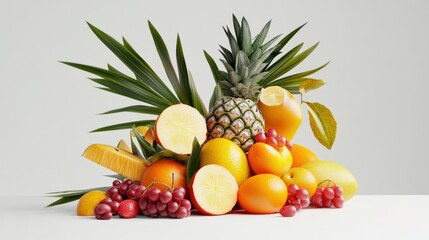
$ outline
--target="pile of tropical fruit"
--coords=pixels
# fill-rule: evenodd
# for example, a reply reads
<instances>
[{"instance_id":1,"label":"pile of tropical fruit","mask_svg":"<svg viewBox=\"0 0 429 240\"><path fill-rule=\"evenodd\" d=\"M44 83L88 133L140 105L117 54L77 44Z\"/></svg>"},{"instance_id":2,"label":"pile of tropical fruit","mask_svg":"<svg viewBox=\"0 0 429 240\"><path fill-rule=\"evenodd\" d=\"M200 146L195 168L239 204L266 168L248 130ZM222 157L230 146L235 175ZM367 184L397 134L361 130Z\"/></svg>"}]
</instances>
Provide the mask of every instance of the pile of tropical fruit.
<instances>
[{"instance_id":1,"label":"pile of tropical fruit","mask_svg":"<svg viewBox=\"0 0 429 240\"><path fill-rule=\"evenodd\" d=\"M280 39L280 35L266 41L270 24L269 21L253 39L245 17L240 21L233 15L233 32L229 27L224 28L230 48L220 46L224 70L219 69L212 57L204 52L215 81L215 86L208 110L198 93L185 61L180 37L177 37L176 53L177 71L173 64L164 41L153 25L149 21L149 28L173 92L124 37L121 43L89 23L92 32L133 72L132 77L109 65L106 69L70 62L63 63L96 75L91 80L101 85L100 89L140 101L142 105L135 105L112 110L104 114L131 112L155 115L155 119L117 124L93 130L97 132L124 129L130 129L130 141L120 140L116 146L93 144L83 152L84 157L117 173L111 186L75 191L55 192L53 196L60 197L52 206L78 200L77 214L81 216L94 216L98 219L110 219L116 215L125 218L133 218L137 216L183 218L195 213L210 215L226 214L232 211L243 211L254 214L264 214L279 213L283 216L292 216L302 208L342 207L344 202L352 198L357 190L356 180L346 168L335 162L319 160L316 154L306 147L292 142L293 137L301 125L303 104L308 108L309 122L316 139L329 150L333 145L336 132L336 122L329 109L320 103L303 101L303 94L323 86L324 81L307 77L328 64L300 73L287 74L299 64L316 48L317 44L301 52L303 42L282 54L283 49L290 40L303 26L299 27ZM300 102L292 95L300 95Z\"/></svg>"}]
</instances>

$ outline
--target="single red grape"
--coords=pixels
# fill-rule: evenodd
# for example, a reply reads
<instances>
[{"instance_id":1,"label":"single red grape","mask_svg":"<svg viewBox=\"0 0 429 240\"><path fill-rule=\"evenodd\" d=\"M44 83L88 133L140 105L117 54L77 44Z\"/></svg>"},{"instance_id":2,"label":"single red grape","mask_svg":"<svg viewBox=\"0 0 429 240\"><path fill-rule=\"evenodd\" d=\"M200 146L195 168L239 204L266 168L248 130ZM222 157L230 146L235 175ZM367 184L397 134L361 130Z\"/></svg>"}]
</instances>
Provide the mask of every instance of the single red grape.
<instances>
[{"instance_id":1,"label":"single red grape","mask_svg":"<svg viewBox=\"0 0 429 240\"><path fill-rule=\"evenodd\" d=\"M255 136L255 140L256 142L260 142L265 143L267 138L265 134L266 133L261 132L259 133Z\"/></svg>"},{"instance_id":2,"label":"single red grape","mask_svg":"<svg viewBox=\"0 0 429 240\"><path fill-rule=\"evenodd\" d=\"M182 191L179 191L175 190L174 192L173 190L172 196L174 201L179 202L183 199L184 199L185 195Z\"/></svg>"},{"instance_id":3,"label":"single red grape","mask_svg":"<svg viewBox=\"0 0 429 240\"><path fill-rule=\"evenodd\" d=\"M285 146L286 142L286 138L282 136L278 135L277 136L275 139L277 140L277 147L281 147Z\"/></svg>"},{"instance_id":4,"label":"single red grape","mask_svg":"<svg viewBox=\"0 0 429 240\"><path fill-rule=\"evenodd\" d=\"M155 203L149 202L147 206L147 210L152 214L154 214L158 212L157 208Z\"/></svg>"},{"instance_id":5,"label":"single red grape","mask_svg":"<svg viewBox=\"0 0 429 240\"><path fill-rule=\"evenodd\" d=\"M268 137L266 141L266 145L267 144L277 149L277 140L273 137Z\"/></svg>"},{"instance_id":6,"label":"single red grape","mask_svg":"<svg viewBox=\"0 0 429 240\"><path fill-rule=\"evenodd\" d=\"M326 208L330 208L332 205L332 200L330 199L325 198L324 200L323 198L323 207Z\"/></svg>"},{"instance_id":7,"label":"single red grape","mask_svg":"<svg viewBox=\"0 0 429 240\"><path fill-rule=\"evenodd\" d=\"M166 204L172 200L172 194L171 192L167 190L164 190L159 193L159 199L161 202Z\"/></svg>"},{"instance_id":8,"label":"single red grape","mask_svg":"<svg viewBox=\"0 0 429 240\"><path fill-rule=\"evenodd\" d=\"M181 207L183 206L179 207L176 213L176 217L179 219L185 218L187 216L187 212L188 212L185 207Z\"/></svg>"},{"instance_id":9,"label":"single red grape","mask_svg":"<svg viewBox=\"0 0 429 240\"><path fill-rule=\"evenodd\" d=\"M111 198L114 194L120 193L119 192L119 190L117 186L115 186L108 188L107 193Z\"/></svg>"},{"instance_id":10,"label":"single red grape","mask_svg":"<svg viewBox=\"0 0 429 240\"><path fill-rule=\"evenodd\" d=\"M113 201L122 202L123 200L123 198L121 194L117 193L118 194L115 194L111 197Z\"/></svg>"},{"instance_id":11,"label":"single red grape","mask_svg":"<svg viewBox=\"0 0 429 240\"><path fill-rule=\"evenodd\" d=\"M332 200L334 198L335 194L333 189L329 187L325 188L323 192L323 196L327 199Z\"/></svg>"},{"instance_id":12,"label":"single red grape","mask_svg":"<svg viewBox=\"0 0 429 240\"><path fill-rule=\"evenodd\" d=\"M296 214L297 210L296 210L295 206L290 205L286 205L281 208L279 212L280 212L281 216L286 217L292 217Z\"/></svg>"},{"instance_id":13,"label":"single red grape","mask_svg":"<svg viewBox=\"0 0 429 240\"><path fill-rule=\"evenodd\" d=\"M309 198L309 194L307 190L304 188L300 189L296 192L296 197L300 199L301 200L305 200Z\"/></svg>"},{"instance_id":14,"label":"single red grape","mask_svg":"<svg viewBox=\"0 0 429 240\"><path fill-rule=\"evenodd\" d=\"M166 209L167 206L168 205L159 201L156 203L156 207L158 211L162 211Z\"/></svg>"},{"instance_id":15,"label":"single red grape","mask_svg":"<svg viewBox=\"0 0 429 240\"><path fill-rule=\"evenodd\" d=\"M139 203L138 203L140 208L142 212L147 209L148 201L147 199L142 199L144 198L140 199Z\"/></svg>"},{"instance_id":16,"label":"single red grape","mask_svg":"<svg viewBox=\"0 0 429 240\"><path fill-rule=\"evenodd\" d=\"M342 196L338 197L337 195L333 200L333 204L335 208L342 208L343 206L344 200Z\"/></svg>"},{"instance_id":17,"label":"single red grape","mask_svg":"<svg viewBox=\"0 0 429 240\"><path fill-rule=\"evenodd\" d=\"M148 192L149 196L148 197L150 201L155 202L159 200L159 193L162 191L159 189L154 187L154 188L149 189Z\"/></svg>"},{"instance_id":18,"label":"single red grape","mask_svg":"<svg viewBox=\"0 0 429 240\"><path fill-rule=\"evenodd\" d=\"M289 195L295 195L296 193L300 188L299 189L298 185L294 184L290 184L288 187L288 191Z\"/></svg>"},{"instance_id":19,"label":"single red grape","mask_svg":"<svg viewBox=\"0 0 429 240\"><path fill-rule=\"evenodd\" d=\"M267 133L266 131L266 136L269 137L271 137L276 138L277 136L277 132L273 129L268 129Z\"/></svg>"},{"instance_id":20,"label":"single red grape","mask_svg":"<svg viewBox=\"0 0 429 240\"><path fill-rule=\"evenodd\" d=\"M190 211L192 206L191 207L191 202L189 200L185 199L183 199L182 201L181 199L180 206L183 207L188 211Z\"/></svg>"},{"instance_id":21,"label":"single red grape","mask_svg":"<svg viewBox=\"0 0 429 240\"><path fill-rule=\"evenodd\" d=\"M112 186L118 186L122 183L118 180L115 180L112 182Z\"/></svg>"},{"instance_id":22,"label":"single red grape","mask_svg":"<svg viewBox=\"0 0 429 240\"><path fill-rule=\"evenodd\" d=\"M335 195L336 196L342 196L343 194L343 190L339 185L335 185L333 188Z\"/></svg>"},{"instance_id":23,"label":"single red grape","mask_svg":"<svg viewBox=\"0 0 429 240\"><path fill-rule=\"evenodd\" d=\"M180 205L176 202L172 201L168 203L167 208L169 212L174 213L178 210L179 206Z\"/></svg>"}]
</instances>

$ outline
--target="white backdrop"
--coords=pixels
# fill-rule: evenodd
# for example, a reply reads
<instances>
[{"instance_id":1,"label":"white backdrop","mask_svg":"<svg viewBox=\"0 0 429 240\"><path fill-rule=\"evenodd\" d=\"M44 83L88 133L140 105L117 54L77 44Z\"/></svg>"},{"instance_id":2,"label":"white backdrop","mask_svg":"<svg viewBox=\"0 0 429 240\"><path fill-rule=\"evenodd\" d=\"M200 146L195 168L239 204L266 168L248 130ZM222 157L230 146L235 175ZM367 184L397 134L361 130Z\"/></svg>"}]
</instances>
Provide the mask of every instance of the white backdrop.
<instances>
[{"instance_id":1,"label":"white backdrop","mask_svg":"<svg viewBox=\"0 0 429 240\"><path fill-rule=\"evenodd\" d=\"M358 194L429 194L428 155L429 115L427 109L429 80L427 75L429 51L428 1L277 1L269 0L252 3L245 1L97 1L2 1L0 11L0 107L2 111L0 119L0 181L2 185L1 196L16 195L41 195L50 191L85 188L109 185L111 180L102 176L111 172L80 157L85 148L92 143L116 144L119 139L128 137L128 131L100 133L87 133L93 129L110 124L140 119L144 117L136 114L122 114L103 116L97 114L111 109L135 104L131 100L95 89L95 84L85 78L92 76L58 63L59 59L104 67L107 62L121 69L125 69L90 31L85 22L90 22L118 39L124 35L160 74L165 77L147 26L148 19L156 26L173 53L176 34L180 32L189 68L192 72L198 88L207 104L214 84L203 54L203 48L219 59L218 44L228 45L221 26L232 24L231 13L246 17L255 33L268 21L272 19L270 36L288 32L308 21L289 47L304 41L306 48L320 40L319 48L296 71L313 68L331 60L331 64L313 76L329 82L326 86L304 97L309 101L319 101L331 109L338 122L337 140L330 152L320 146L308 128L308 115L294 140L313 149L321 158L339 162L351 170L359 182Z\"/></svg>"}]
</instances>

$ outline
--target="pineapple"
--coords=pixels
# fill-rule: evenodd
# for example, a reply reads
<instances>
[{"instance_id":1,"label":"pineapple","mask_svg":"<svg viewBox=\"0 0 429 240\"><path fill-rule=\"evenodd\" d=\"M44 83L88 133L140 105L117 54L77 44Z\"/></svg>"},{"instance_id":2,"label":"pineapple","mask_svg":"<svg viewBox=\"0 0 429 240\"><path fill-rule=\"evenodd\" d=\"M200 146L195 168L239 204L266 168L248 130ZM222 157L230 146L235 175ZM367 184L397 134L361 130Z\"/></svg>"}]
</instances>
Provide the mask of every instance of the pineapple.
<instances>
[{"instance_id":1,"label":"pineapple","mask_svg":"<svg viewBox=\"0 0 429 240\"><path fill-rule=\"evenodd\" d=\"M212 57L205 51L205 56L211 68L216 84L210 103L210 110L206 118L209 138L223 137L235 141L245 152L253 144L255 135L264 130L264 121L260 111L255 103L262 88L270 86L280 86L293 93L299 93L300 83L306 81L305 77L323 68L326 64L318 68L304 72L284 77L281 77L303 61L317 46L317 44L298 54L303 45L302 43L283 55L276 61L272 63L275 58L280 55L280 51L286 44L304 25L300 26L282 39L275 45L271 47L280 36L277 36L266 42L265 41L271 21L267 23L253 41L247 20L242 17L241 24L233 14L234 34L228 27L224 29L230 45L230 49L220 46L220 51L224 57L221 61L227 71L220 71Z\"/></svg>"}]
</instances>

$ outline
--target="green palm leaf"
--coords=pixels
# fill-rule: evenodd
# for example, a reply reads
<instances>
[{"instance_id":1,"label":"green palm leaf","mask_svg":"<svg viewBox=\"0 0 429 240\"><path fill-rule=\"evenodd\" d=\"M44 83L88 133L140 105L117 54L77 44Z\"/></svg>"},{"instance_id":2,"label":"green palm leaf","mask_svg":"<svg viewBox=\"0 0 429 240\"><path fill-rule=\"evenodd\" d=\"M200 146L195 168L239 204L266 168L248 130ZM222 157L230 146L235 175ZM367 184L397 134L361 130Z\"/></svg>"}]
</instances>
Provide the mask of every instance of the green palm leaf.
<instances>
[{"instance_id":1,"label":"green palm leaf","mask_svg":"<svg viewBox=\"0 0 429 240\"><path fill-rule=\"evenodd\" d=\"M90 132L99 132L116 130L131 129L133 125L138 126L152 126L155 124L155 120L141 120L143 121L138 121L122 123L108 126L96 129Z\"/></svg>"},{"instance_id":2,"label":"green palm leaf","mask_svg":"<svg viewBox=\"0 0 429 240\"><path fill-rule=\"evenodd\" d=\"M109 114L123 112L131 112L138 113L155 115L159 115L163 110L162 108L149 106L141 105L132 105L134 106L130 106L116 109L112 110L102 113L103 114Z\"/></svg>"},{"instance_id":3,"label":"green palm leaf","mask_svg":"<svg viewBox=\"0 0 429 240\"><path fill-rule=\"evenodd\" d=\"M129 50L123 45L110 36L94 26L92 24L88 23L89 26L96 36L118 57L136 76L137 80L141 81L146 84L147 84L154 90L160 94L169 101L173 103L179 103L179 101L176 97L165 84L156 74L150 67L141 57L137 57L133 52Z\"/></svg>"}]
</instances>

